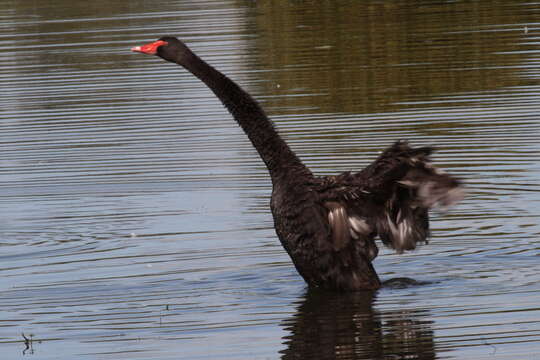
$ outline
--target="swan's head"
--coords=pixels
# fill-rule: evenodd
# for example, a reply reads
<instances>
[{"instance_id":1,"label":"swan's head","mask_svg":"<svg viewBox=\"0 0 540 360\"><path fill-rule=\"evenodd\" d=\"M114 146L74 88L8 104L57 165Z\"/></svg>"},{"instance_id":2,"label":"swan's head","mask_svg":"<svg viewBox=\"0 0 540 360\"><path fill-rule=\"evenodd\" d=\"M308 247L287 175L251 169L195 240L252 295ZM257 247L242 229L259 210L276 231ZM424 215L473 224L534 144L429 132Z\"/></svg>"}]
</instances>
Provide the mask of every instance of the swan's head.
<instances>
[{"instance_id":1,"label":"swan's head","mask_svg":"<svg viewBox=\"0 0 540 360\"><path fill-rule=\"evenodd\" d=\"M133 47L130 51L139 52L151 55L156 55L168 61L180 64L182 64L187 55L193 54L186 45L175 37L165 36L154 42L150 43L140 46Z\"/></svg>"}]
</instances>

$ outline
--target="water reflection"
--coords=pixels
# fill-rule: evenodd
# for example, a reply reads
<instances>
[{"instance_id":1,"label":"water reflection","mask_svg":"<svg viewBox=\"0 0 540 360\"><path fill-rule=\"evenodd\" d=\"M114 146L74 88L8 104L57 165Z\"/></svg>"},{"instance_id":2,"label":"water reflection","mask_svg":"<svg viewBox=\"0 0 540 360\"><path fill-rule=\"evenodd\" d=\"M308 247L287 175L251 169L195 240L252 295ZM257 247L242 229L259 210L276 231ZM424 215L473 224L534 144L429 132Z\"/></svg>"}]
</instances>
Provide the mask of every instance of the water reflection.
<instances>
[{"instance_id":1,"label":"water reflection","mask_svg":"<svg viewBox=\"0 0 540 360\"><path fill-rule=\"evenodd\" d=\"M260 61L271 70L260 74L265 77L266 92L274 94L268 101L276 112L288 114L294 108L296 114L313 112L330 113L375 113L383 111L394 111L410 107L425 107L452 101L441 96L462 94L462 98L453 100L453 106L468 106L480 100L476 93L516 86L536 85L536 80L519 75L534 52L532 33L523 31L527 24L537 22L534 5L516 2L503 5L496 1L481 1L472 5L465 2L369 1L349 1L316 3L312 1L292 2L282 5L275 2L253 2L257 9L256 26L262 30L257 46L263 54ZM496 30L515 41L492 41Z\"/></svg>"},{"instance_id":2,"label":"water reflection","mask_svg":"<svg viewBox=\"0 0 540 360\"><path fill-rule=\"evenodd\" d=\"M282 351L282 359L388 359L435 359L436 355L434 343L429 311L420 309L409 311L396 309L383 312L374 309L373 304L377 295L372 292L359 292L351 294L336 294L312 290L308 290L293 317L284 321L281 325L292 334L285 338L286 349Z\"/></svg>"}]
</instances>

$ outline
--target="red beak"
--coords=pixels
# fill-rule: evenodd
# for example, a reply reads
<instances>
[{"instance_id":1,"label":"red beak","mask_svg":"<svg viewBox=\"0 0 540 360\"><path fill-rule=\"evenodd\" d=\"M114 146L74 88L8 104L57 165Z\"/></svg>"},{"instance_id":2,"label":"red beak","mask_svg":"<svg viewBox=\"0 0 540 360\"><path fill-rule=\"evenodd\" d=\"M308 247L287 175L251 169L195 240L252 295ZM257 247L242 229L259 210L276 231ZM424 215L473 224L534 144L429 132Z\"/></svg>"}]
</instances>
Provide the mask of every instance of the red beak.
<instances>
[{"instance_id":1,"label":"red beak","mask_svg":"<svg viewBox=\"0 0 540 360\"><path fill-rule=\"evenodd\" d=\"M131 51L135 52L139 52L152 55L155 55L159 46L165 45L169 44L167 42L160 40L144 45L131 48Z\"/></svg>"}]
</instances>

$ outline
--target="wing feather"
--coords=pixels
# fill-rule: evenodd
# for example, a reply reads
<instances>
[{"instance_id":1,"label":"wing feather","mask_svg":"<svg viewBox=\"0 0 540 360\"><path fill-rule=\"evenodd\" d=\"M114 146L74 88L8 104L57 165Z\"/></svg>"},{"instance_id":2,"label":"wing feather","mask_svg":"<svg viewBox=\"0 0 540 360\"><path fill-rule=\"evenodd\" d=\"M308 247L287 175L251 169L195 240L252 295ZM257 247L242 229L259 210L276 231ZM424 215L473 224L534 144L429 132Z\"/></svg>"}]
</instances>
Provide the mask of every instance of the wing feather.
<instances>
[{"instance_id":1,"label":"wing feather","mask_svg":"<svg viewBox=\"0 0 540 360\"><path fill-rule=\"evenodd\" d=\"M345 207L341 204L337 202L327 202L323 205L328 209L328 219L332 232L332 240L333 248L336 252L342 249L350 242L350 235L347 211Z\"/></svg>"}]
</instances>

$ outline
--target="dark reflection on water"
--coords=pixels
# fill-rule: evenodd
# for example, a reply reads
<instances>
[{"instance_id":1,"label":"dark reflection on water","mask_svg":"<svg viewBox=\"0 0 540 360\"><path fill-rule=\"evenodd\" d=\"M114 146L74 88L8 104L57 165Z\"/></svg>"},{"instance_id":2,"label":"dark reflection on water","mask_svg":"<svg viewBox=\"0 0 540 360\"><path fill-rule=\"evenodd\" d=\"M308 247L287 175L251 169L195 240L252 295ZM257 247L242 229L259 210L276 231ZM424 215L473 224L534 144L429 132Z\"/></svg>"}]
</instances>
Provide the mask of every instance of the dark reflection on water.
<instances>
[{"instance_id":1,"label":"dark reflection on water","mask_svg":"<svg viewBox=\"0 0 540 360\"><path fill-rule=\"evenodd\" d=\"M539 4L525 1L195 1L7 1L0 2L0 346L3 357L17 359L26 347L22 335L33 336L33 355L42 359L120 359L236 359L301 358L368 358L530 359L540 356L540 242L540 127ZM132 46L168 33L181 37L200 55L233 78L259 99L293 149L319 175L360 168L396 139L409 139L416 145L434 144L439 148L434 161L466 180L469 196L451 212L433 215L433 241L415 252L398 256L384 249L374 263L382 279L408 278L415 281L395 281L375 294L332 295L308 292L276 239L268 206L271 182L257 154L215 97L195 78L171 64L128 52Z\"/></svg>"},{"instance_id":2,"label":"dark reflection on water","mask_svg":"<svg viewBox=\"0 0 540 360\"><path fill-rule=\"evenodd\" d=\"M494 1L480 1L472 5L466 2L366 1L346 1L337 5L333 2L318 3L315 7L313 2L290 2L283 6L270 6L268 2L256 3L265 10L257 17L257 26L263 29L280 29L280 31L264 31L259 38L261 62L271 70L262 74L267 81L265 91L274 94L269 103L275 112L289 114L292 105L296 114L316 111L326 113L373 113L404 110L411 107L415 109L451 103L453 107L469 106L482 100L482 93L503 88L538 85L537 78L522 75L526 72L539 70L529 59L535 52L532 42L537 30L525 31L526 26L537 21L537 5L518 2L504 4Z\"/></svg>"},{"instance_id":3,"label":"dark reflection on water","mask_svg":"<svg viewBox=\"0 0 540 360\"><path fill-rule=\"evenodd\" d=\"M295 315L290 319L285 320L282 325L292 335L285 337L287 348L282 351L282 359L398 359L432 359L436 358L429 311L418 309L410 311L393 310L382 314L372 307L377 294L370 292L361 292L349 294L335 294L309 290L298 307Z\"/></svg>"}]
</instances>

